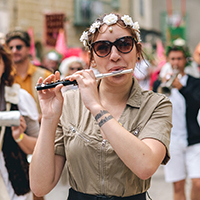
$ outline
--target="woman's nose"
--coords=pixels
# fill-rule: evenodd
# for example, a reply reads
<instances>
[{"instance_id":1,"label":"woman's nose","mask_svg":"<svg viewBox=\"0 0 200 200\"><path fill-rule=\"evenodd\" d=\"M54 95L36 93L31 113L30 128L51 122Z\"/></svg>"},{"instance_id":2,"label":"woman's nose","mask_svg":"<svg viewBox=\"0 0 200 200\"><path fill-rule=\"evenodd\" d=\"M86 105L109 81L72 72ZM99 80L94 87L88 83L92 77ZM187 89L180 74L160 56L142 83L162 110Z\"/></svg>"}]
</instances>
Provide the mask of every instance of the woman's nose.
<instances>
[{"instance_id":1,"label":"woman's nose","mask_svg":"<svg viewBox=\"0 0 200 200\"><path fill-rule=\"evenodd\" d=\"M120 58L120 53L117 48L113 45L111 49L110 58L111 60L116 61Z\"/></svg>"}]
</instances>

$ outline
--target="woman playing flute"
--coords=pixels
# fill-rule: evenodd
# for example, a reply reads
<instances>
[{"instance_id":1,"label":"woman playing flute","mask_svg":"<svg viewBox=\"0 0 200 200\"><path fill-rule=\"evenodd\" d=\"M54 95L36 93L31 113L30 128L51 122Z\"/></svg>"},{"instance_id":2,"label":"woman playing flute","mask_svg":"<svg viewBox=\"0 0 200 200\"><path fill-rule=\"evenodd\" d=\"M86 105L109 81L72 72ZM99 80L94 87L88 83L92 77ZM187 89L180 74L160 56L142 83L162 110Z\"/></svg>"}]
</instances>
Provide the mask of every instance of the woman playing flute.
<instances>
[{"instance_id":1,"label":"woman playing flute","mask_svg":"<svg viewBox=\"0 0 200 200\"><path fill-rule=\"evenodd\" d=\"M30 169L31 182L30 182L32 190L37 196L43 196L53 189L59 179L64 166L67 160L67 167L71 188L69 192L68 200L103 199L132 199L141 200L146 199L146 193L150 186L150 179L161 163L166 164L169 159L169 154L168 150L170 139L172 106L168 98L161 94L156 94L150 91L145 91L141 89L136 79L130 73L103 78L97 82L94 74L91 69L78 71L68 78L71 81L76 80L80 89L68 91L62 95L61 90L62 84L57 85L54 89L41 90L39 93L40 102L42 110L42 122L38 141L33 156ZM136 64L142 56L142 49L140 41L140 34L138 22L133 23L132 19L127 15L122 16L117 14L112 13L98 18L83 34L80 39L89 51L91 64L96 66L101 74L114 72L121 70L134 69ZM44 80L44 83L60 79L60 74L57 72ZM42 78L38 80L39 85L43 82Z\"/></svg>"}]
</instances>

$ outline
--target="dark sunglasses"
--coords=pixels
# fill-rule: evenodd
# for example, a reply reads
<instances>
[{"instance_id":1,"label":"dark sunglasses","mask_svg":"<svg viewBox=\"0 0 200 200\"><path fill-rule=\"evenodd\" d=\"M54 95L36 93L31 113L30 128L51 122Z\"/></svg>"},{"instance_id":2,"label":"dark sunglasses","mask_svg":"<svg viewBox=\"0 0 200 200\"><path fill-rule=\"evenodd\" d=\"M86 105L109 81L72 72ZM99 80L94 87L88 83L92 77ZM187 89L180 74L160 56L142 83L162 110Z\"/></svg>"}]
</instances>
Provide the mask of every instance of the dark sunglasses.
<instances>
[{"instance_id":1,"label":"dark sunglasses","mask_svg":"<svg viewBox=\"0 0 200 200\"><path fill-rule=\"evenodd\" d=\"M70 70L74 71L75 70L79 71L83 69L83 68L80 67L80 68L69 67L69 71Z\"/></svg>"},{"instance_id":2,"label":"dark sunglasses","mask_svg":"<svg viewBox=\"0 0 200 200\"><path fill-rule=\"evenodd\" d=\"M19 51L22 49L23 45L17 45L15 46L11 46L9 47L11 51L14 47L17 47L15 48Z\"/></svg>"},{"instance_id":3,"label":"dark sunglasses","mask_svg":"<svg viewBox=\"0 0 200 200\"><path fill-rule=\"evenodd\" d=\"M126 36L118 39L114 42L112 42L105 40L97 41L91 44L92 47L97 56L101 57L105 57L110 54L113 44L116 47L119 52L126 54L130 52L133 48L135 40L134 39L132 36Z\"/></svg>"}]
</instances>

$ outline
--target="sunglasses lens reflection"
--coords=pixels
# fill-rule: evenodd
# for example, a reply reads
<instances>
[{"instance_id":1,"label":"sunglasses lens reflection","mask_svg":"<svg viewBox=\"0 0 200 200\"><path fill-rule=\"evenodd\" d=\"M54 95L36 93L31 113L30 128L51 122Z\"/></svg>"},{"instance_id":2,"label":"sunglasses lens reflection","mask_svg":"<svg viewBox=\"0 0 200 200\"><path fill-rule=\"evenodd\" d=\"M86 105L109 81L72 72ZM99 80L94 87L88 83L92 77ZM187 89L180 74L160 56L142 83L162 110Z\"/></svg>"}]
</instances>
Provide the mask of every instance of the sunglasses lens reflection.
<instances>
[{"instance_id":1,"label":"sunglasses lens reflection","mask_svg":"<svg viewBox=\"0 0 200 200\"><path fill-rule=\"evenodd\" d=\"M95 43L94 44L94 50L98 56L102 57L107 56L110 52L112 47L111 43L110 43L107 41L100 41Z\"/></svg>"},{"instance_id":2,"label":"sunglasses lens reflection","mask_svg":"<svg viewBox=\"0 0 200 200\"><path fill-rule=\"evenodd\" d=\"M133 48L134 44L134 40L132 36L126 36L128 37L123 37L118 39L114 42L113 43L109 41L98 41L93 43L92 46L96 54L100 57L106 57L111 51L113 45L117 47L116 48L122 53L126 53L125 54L130 52Z\"/></svg>"}]
</instances>

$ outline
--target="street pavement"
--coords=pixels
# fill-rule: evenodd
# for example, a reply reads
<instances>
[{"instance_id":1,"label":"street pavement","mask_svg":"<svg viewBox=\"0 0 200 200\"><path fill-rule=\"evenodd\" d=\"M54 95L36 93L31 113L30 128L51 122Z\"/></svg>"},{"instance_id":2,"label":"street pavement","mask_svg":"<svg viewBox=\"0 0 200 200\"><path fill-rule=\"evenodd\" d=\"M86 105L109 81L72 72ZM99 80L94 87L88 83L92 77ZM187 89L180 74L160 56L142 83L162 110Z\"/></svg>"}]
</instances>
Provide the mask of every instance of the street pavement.
<instances>
[{"instance_id":1,"label":"street pavement","mask_svg":"<svg viewBox=\"0 0 200 200\"><path fill-rule=\"evenodd\" d=\"M152 178L151 185L150 189L148 190L149 196L150 196L152 200L173 200L173 190L172 183L169 183L165 182L164 175L164 167L165 166L161 165L153 176ZM186 192L187 200L189 200L190 185L191 185L189 180L187 180L186 183ZM148 200L148 198L146 199Z\"/></svg>"}]
</instances>

